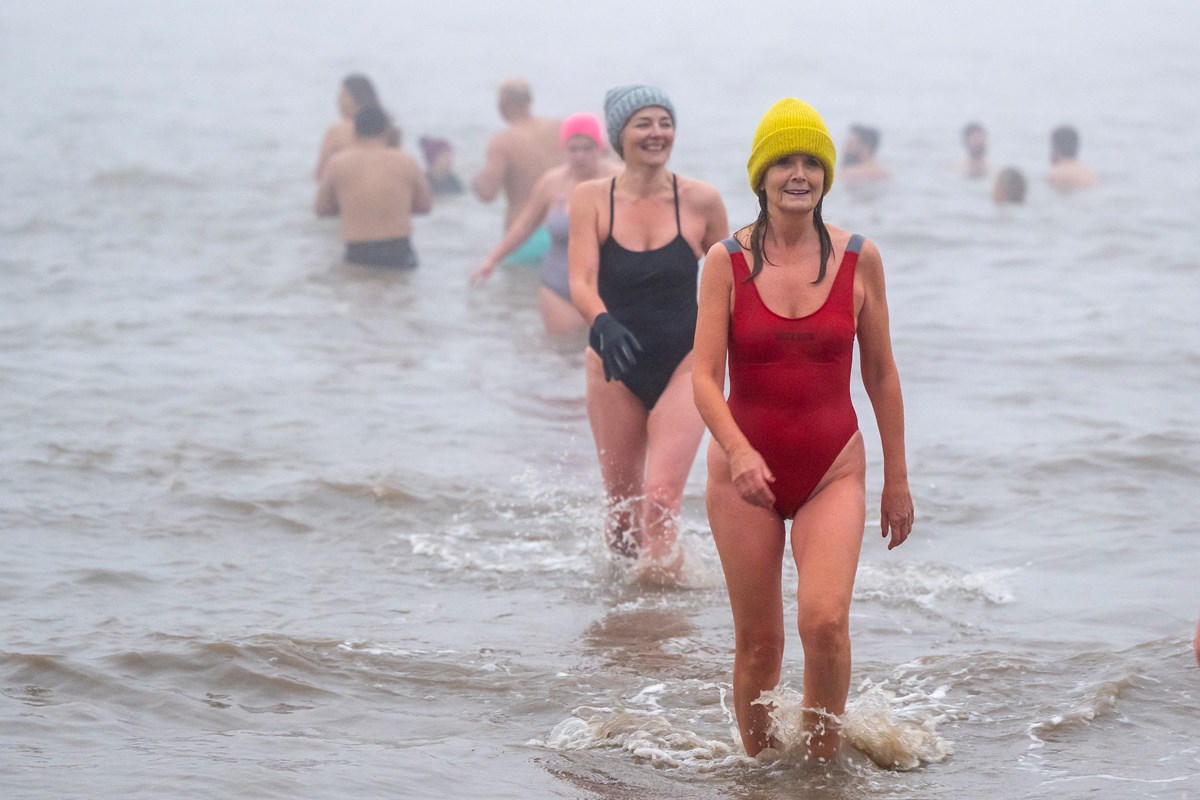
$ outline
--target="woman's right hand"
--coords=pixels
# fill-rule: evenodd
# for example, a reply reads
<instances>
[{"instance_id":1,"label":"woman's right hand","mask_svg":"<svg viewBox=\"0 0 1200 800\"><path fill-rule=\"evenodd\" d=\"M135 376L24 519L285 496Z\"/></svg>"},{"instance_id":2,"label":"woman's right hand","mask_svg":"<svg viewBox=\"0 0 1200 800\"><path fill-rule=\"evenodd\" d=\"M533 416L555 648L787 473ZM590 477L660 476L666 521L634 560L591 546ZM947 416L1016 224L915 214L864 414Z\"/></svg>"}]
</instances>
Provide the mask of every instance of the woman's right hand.
<instances>
[{"instance_id":1,"label":"woman's right hand","mask_svg":"<svg viewBox=\"0 0 1200 800\"><path fill-rule=\"evenodd\" d=\"M769 485L776 479L759 453L753 449L748 447L729 454L729 461L732 481L741 498L752 505L771 509L775 501L775 496Z\"/></svg>"},{"instance_id":2,"label":"woman's right hand","mask_svg":"<svg viewBox=\"0 0 1200 800\"><path fill-rule=\"evenodd\" d=\"M478 285L487 279L491 275L495 268L495 263L489 259L483 263L472 272L469 277L469 283L472 287Z\"/></svg>"},{"instance_id":3,"label":"woman's right hand","mask_svg":"<svg viewBox=\"0 0 1200 800\"><path fill-rule=\"evenodd\" d=\"M642 347L632 332L607 312L602 312L596 316L592 326L593 337L598 340L599 352L603 364L605 381L622 380L637 363L637 353L642 352Z\"/></svg>"}]
</instances>

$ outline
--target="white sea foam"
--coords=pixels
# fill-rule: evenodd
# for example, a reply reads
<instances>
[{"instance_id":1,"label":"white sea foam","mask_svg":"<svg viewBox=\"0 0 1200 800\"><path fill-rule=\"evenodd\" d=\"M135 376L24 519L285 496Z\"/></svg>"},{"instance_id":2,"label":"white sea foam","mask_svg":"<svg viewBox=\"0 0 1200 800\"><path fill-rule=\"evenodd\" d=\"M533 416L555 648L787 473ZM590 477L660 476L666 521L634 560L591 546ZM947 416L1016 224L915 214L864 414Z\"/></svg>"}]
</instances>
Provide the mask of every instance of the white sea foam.
<instances>
[{"instance_id":1,"label":"white sea foam","mask_svg":"<svg viewBox=\"0 0 1200 800\"><path fill-rule=\"evenodd\" d=\"M845 742L869 757L877 765L885 769L912 770L923 765L942 761L953 752L953 746L937 733L936 725L948 717L939 706L939 698L911 688L901 694L888 688L888 684L876 684L866 681L860 689L860 694L850 702L840 721ZM805 709L801 692L789 687L781 687L762 695L757 702L769 706L772 721L771 734L780 742L783 758L802 759L808 735L803 720Z\"/></svg>"},{"instance_id":2,"label":"white sea foam","mask_svg":"<svg viewBox=\"0 0 1200 800\"><path fill-rule=\"evenodd\" d=\"M803 761L807 736L803 723L804 708L800 691L784 686L763 694L759 702L770 706L771 732L782 746L753 760L742 750L734 718L727 702L728 686L710 684L687 688L660 683L642 688L618 707L583 706L553 728L546 740L533 740L529 744L559 750L618 749L657 767L684 769L705 772L732 765L795 764ZM841 718L845 742L880 767L904 771L945 760L953 751L953 745L937 733L937 724L960 715L957 709L944 703L948 688L939 686L929 693L916 686L905 686L901 692L886 683L877 684L866 681ZM665 702L664 696L682 689L718 691L719 703L711 704L698 716L694 711L686 722L674 719L682 713Z\"/></svg>"},{"instance_id":3,"label":"white sea foam","mask_svg":"<svg viewBox=\"0 0 1200 800\"><path fill-rule=\"evenodd\" d=\"M906 562L881 565L865 564L860 567L856 581L854 596L856 600L874 600L890 602L909 602L926 608L950 597L999 605L1013 603L1014 595L1004 580L1013 573L1013 569L992 569L972 572L938 563Z\"/></svg>"},{"instance_id":4,"label":"white sea foam","mask_svg":"<svg viewBox=\"0 0 1200 800\"><path fill-rule=\"evenodd\" d=\"M729 743L708 737L674 724L661 712L627 709L582 707L575 710L572 716L556 725L545 741L535 740L529 744L559 750L616 749L629 753L635 760L661 768L690 769L701 772L711 771L732 762L745 761L747 757Z\"/></svg>"}]
</instances>

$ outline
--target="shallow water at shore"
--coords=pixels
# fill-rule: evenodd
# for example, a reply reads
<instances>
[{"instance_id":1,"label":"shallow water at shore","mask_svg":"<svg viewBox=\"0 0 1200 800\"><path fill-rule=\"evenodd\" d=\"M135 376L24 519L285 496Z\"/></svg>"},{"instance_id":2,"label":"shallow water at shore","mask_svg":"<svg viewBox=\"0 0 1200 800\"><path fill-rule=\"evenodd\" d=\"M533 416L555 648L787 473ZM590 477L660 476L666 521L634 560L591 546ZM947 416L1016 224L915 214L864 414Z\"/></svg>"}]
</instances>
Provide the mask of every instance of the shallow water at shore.
<instances>
[{"instance_id":1,"label":"shallow water at shore","mask_svg":"<svg viewBox=\"0 0 1200 800\"><path fill-rule=\"evenodd\" d=\"M795 69L775 56L810 19L783 3L763 7L762 48L701 60L692 51L716 36L717 7L581 9L535 2L518 8L574 36L552 44L516 29L500 7L221 3L172 7L126 0L105 6L53 2L0 9L0 63L4 68L0 163L10 201L0 206L0 527L6 545L0 580L6 623L0 650L0 782L6 796L653 798L1183 798L1200 795L1200 676L1189 643L1200 601L1195 493L1200 465L1193 390L1200 382L1195 162L1197 47L1178 20L1197 13L1181 2L1130 10L1120 3L979 6L974 39L946 27L958 5L929 3L892 22L883 3L853 3L816 12L827 37L803 38ZM454 140L463 176L476 169L494 120L492 93L501 76L527 74L544 114L598 111L605 86L638 79L662 83L681 114L673 167L718 186L736 224L751 217L743 164L754 121L782 93L811 98L839 137L853 121L879 123L892 184L876 194L835 187L825 217L876 240L886 261L895 346L904 384L917 528L910 543L888 554L877 536L873 498L852 615L855 661L848 724L860 746L830 771L744 757L729 713L732 627L703 509L704 463L698 458L684 498L687 587L646 593L609 561L600 539L601 491L584 408L581 344L546 342L532 299L536 276L511 269L471 291L465 277L499 235L500 209L455 198L415 225L421 269L395 276L340 265L336 226L310 218L312 163L339 76L356 68L373 75L411 142L428 131ZM952 176L959 127L971 116L988 123L997 163L1018 163L1032 180L1026 207L997 211L983 187ZM1072 120L1106 185L1090 195L1059 199L1040 183L1049 129ZM792 631L778 706L785 725L804 666ZM878 442L861 386L854 392L869 451L868 495L879 492ZM1138 40L1139 59L1117 60L1113 47ZM847 36L847 20L880 19ZM1087 9L1087 30L1062 27ZM404 15L427 35L402 34Z\"/></svg>"}]
</instances>

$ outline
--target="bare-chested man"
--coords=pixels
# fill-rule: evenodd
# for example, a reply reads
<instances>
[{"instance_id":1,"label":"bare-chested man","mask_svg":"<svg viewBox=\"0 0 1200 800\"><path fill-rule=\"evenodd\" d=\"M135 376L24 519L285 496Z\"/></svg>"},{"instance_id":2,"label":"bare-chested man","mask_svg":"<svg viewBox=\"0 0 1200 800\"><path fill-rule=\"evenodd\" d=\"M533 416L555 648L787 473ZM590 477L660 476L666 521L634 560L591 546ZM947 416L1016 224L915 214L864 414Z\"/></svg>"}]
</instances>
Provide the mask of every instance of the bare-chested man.
<instances>
[{"instance_id":1,"label":"bare-chested man","mask_svg":"<svg viewBox=\"0 0 1200 800\"><path fill-rule=\"evenodd\" d=\"M412 215L430 212L432 205L432 194L422 169L414 158L388 144L389 119L377 106L361 109L355 116L355 143L331 156L324 170L317 192L314 209L318 216L341 216L342 237L346 244L346 261L362 265L410 268L417 266L417 259L410 242Z\"/></svg>"},{"instance_id":2,"label":"bare-chested man","mask_svg":"<svg viewBox=\"0 0 1200 800\"><path fill-rule=\"evenodd\" d=\"M561 120L535 117L531 112L532 97L529 85L521 79L510 79L501 85L498 95L498 106L501 117L508 123L508 128L494 135L488 144L485 167L474 177L471 185L476 196L483 202L492 202L502 190L506 198L505 229L509 227L522 210L538 179L549 169L563 163L563 153L559 140ZM542 252L518 253L511 255L509 261L527 261L540 259Z\"/></svg>"},{"instance_id":3,"label":"bare-chested man","mask_svg":"<svg viewBox=\"0 0 1200 800\"><path fill-rule=\"evenodd\" d=\"M1089 167L1078 160L1079 134L1073 126L1063 125L1053 130L1051 136L1051 168L1047 176L1047 180L1051 187L1061 193L1067 193L1096 186L1100 182L1096 173Z\"/></svg>"}]
</instances>

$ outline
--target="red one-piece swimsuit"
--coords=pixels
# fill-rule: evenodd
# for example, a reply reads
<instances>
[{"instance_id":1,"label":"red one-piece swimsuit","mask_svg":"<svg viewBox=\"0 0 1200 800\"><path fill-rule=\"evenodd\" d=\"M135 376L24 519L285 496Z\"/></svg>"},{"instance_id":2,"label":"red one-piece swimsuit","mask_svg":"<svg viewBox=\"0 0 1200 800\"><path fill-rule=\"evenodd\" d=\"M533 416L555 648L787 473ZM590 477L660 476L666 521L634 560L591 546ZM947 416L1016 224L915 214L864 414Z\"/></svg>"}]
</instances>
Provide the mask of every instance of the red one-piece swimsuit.
<instances>
[{"instance_id":1,"label":"red one-piece swimsuit","mask_svg":"<svg viewBox=\"0 0 1200 800\"><path fill-rule=\"evenodd\" d=\"M733 418L774 475L775 510L785 519L791 519L805 502L859 426L850 393L855 328L854 307L854 274L863 237L852 236L824 303L813 313L792 319L772 312L762 300L740 245L732 238L724 241L732 261L735 286L728 351L730 393L728 402Z\"/></svg>"}]
</instances>

